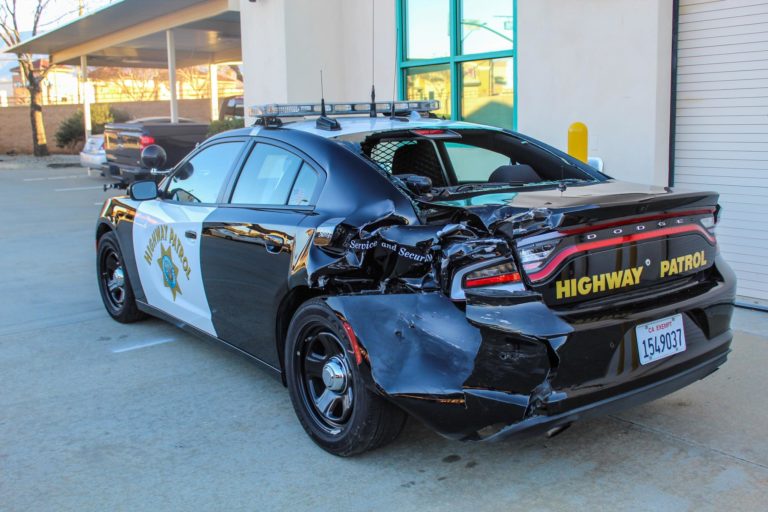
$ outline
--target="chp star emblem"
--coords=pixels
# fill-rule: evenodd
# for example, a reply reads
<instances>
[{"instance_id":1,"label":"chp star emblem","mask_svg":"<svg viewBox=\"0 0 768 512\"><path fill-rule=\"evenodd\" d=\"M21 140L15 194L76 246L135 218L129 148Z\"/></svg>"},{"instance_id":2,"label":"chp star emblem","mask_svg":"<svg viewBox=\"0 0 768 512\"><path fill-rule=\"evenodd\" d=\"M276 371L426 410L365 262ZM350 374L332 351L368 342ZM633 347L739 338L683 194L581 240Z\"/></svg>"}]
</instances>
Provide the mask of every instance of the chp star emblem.
<instances>
[{"instance_id":1,"label":"chp star emblem","mask_svg":"<svg viewBox=\"0 0 768 512\"><path fill-rule=\"evenodd\" d=\"M182 294L178 281L178 266L173 262L171 250L171 246L165 247L161 242L161 256L156 260L161 269L165 287L170 288L174 302L175 301L177 294Z\"/></svg>"}]
</instances>

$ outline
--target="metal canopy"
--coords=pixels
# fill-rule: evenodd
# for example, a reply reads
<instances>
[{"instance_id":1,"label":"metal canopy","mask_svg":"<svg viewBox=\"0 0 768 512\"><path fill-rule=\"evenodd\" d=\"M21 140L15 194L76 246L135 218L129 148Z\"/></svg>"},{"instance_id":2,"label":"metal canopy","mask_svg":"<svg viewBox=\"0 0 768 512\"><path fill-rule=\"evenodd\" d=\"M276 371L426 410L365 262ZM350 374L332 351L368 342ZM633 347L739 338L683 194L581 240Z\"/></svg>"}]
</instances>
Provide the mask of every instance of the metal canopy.
<instances>
[{"instance_id":1,"label":"metal canopy","mask_svg":"<svg viewBox=\"0 0 768 512\"><path fill-rule=\"evenodd\" d=\"M162 68L168 65L166 38L166 31L173 28L176 48L176 65L182 67L241 60L239 4L237 0L124 0L3 51L10 53L48 54L52 63L78 65L82 56L87 56L89 66Z\"/></svg>"}]
</instances>

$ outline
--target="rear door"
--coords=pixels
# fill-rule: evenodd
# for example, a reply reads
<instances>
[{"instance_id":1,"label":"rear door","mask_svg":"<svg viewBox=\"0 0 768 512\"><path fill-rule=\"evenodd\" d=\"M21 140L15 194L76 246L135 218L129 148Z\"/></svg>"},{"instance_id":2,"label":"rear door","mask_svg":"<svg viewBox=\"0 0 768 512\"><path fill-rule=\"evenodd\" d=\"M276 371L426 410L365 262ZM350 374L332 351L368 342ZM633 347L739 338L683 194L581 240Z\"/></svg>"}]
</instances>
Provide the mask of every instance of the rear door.
<instances>
[{"instance_id":1,"label":"rear door","mask_svg":"<svg viewBox=\"0 0 768 512\"><path fill-rule=\"evenodd\" d=\"M280 367L275 341L277 309L290 288L292 279L301 280L308 238L299 225L311 212L324 175L291 147L259 142L253 146L232 189L229 204L223 205L207 218L204 227L202 253L205 287L211 309L213 325L220 338L273 366Z\"/></svg>"},{"instance_id":2,"label":"rear door","mask_svg":"<svg viewBox=\"0 0 768 512\"><path fill-rule=\"evenodd\" d=\"M216 332L211 321L211 314L204 288L200 249L203 223L217 208L221 192L245 144L243 140L231 139L208 145L197 151L176 168L165 184L164 196L156 200L141 202L136 213L133 230L134 251L142 286L149 305L205 332L215 336Z\"/></svg>"}]
</instances>

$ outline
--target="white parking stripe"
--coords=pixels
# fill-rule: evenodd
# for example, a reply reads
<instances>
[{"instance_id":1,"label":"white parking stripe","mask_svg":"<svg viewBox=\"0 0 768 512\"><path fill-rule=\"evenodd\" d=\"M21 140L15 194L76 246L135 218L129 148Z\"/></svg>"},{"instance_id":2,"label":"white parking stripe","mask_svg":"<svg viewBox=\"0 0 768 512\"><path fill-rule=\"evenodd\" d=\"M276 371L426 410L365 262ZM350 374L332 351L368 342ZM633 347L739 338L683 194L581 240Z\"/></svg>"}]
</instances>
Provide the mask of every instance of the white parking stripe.
<instances>
[{"instance_id":1,"label":"white parking stripe","mask_svg":"<svg viewBox=\"0 0 768 512\"><path fill-rule=\"evenodd\" d=\"M43 181L46 179L41 177L39 178L28 178L22 180L26 182L39 181Z\"/></svg>"},{"instance_id":2,"label":"white parking stripe","mask_svg":"<svg viewBox=\"0 0 768 512\"><path fill-rule=\"evenodd\" d=\"M103 189L103 186L90 186L86 187L73 187L67 188L55 189L55 192L59 192L76 191L90 190Z\"/></svg>"},{"instance_id":3,"label":"white parking stripe","mask_svg":"<svg viewBox=\"0 0 768 512\"><path fill-rule=\"evenodd\" d=\"M162 344L176 341L176 338L166 338L158 340L150 341L125 347L113 349L112 352L116 354L135 350Z\"/></svg>"}]
</instances>

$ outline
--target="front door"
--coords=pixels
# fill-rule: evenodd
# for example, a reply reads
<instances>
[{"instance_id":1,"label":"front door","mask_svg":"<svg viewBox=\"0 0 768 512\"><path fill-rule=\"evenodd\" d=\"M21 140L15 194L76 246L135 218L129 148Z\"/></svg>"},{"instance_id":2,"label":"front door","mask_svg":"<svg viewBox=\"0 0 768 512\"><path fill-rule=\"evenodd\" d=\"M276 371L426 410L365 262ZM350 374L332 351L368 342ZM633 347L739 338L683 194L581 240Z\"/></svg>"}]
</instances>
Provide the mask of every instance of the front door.
<instances>
[{"instance_id":1,"label":"front door","mask_svg":"<svg viewBox=\"0 0 768 512\"><path fill-rule=\"evenodd\" d=\"M220 193L243 145L243 141L229 141L206 146L200 149L178 167L167 181L167 186L161 198L140 203L135 216L133 230L133 244L140 280L149 305L173 317L206 333L216 336L203 283L203 271L200 248L204 222L216 209Z\"/></svg>"}]
</instances>

